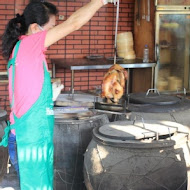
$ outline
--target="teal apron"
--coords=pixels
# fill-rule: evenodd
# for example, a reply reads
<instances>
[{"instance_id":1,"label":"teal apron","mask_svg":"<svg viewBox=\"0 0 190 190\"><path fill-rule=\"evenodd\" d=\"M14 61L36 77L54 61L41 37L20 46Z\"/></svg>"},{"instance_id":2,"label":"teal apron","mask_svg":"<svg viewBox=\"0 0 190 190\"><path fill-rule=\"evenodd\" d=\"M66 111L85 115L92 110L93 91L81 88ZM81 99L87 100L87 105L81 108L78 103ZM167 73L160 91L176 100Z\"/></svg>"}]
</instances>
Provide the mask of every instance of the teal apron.
<instances>
[{"instance_id":1,"label":"teal apron","mask_svg":"<svg viewBox=\"0 0 190 190\"><path fill-rule=\"evenodd\" d=\"M8 135L11 129L15 129L16 133L17 148L20 178L20 182L21 190L53 190L53 153L54 149L53 144L53 134L54 122L53 109L52 92L52 88L51 81L49 73L46 68L45 63L42 63L44 68L44 80L42 90L40 95L36 102L33 105L22 117L18 118L13 113L15 122L13 125L8 125L5 130L5 134L0 145L7 146L8 144ZM15 62L20 43L20 40L16 45L13 58L8 62L8 68L12 65L12 92L13 94L11 107L14 105L14 89L15 67Z\"/></svg>"}]
</instances>

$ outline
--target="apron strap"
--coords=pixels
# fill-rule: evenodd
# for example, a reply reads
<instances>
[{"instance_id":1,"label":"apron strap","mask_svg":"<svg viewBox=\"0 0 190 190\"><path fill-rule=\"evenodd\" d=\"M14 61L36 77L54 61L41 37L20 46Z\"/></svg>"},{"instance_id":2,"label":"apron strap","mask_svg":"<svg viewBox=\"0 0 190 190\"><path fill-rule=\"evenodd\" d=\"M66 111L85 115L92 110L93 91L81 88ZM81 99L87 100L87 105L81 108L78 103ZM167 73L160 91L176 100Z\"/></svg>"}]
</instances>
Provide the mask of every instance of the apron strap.
<instances>
[{"instance_id":1,"label":"apron strap","mask_svg":"<svg viewBox=\"0 0 190 190\"><path fill-rule=\"evenodd\" d=\"M12 125L11 126L9 121L7 121L7 126L4 130L4 136L2 137L2 141L0 142L0 146L2 146L7 147L8 143L8 139L10 130L14 128L14 124Z\"/></svg>"},{"instance_id":2,"label":"apron strap","mask_svg":"<svg viewBox=\"0 0 190 190\"><path fill-rule=\"evenodd\" d=\"M10 103L10 107L12 108L14 104L14 90L15 74L15 67L16 57L19 49L20 43L22 41L18 41L15 46L14 52L13 54L13 58L9 60L7 66L7 71L9 75L8 69L12 66L12 103ZM12 128L13 130L15 126L14 124L12 125L11 126L9 121L7 121L7 125L5 129L4 130L4 137L3 135L2 139L0 143L0 147L1 146L7 147L8 145L8 143L9 133Z\"/></svg>"},{"instance_id":3,"label":"apron strap","mask_svg":"<svg viewBox=\"0 0 190 190\"><path fill-rule=\"evenodd\" d=\"M14 104L14 88L15 76L15 72L16 58L19 48L20 44L21 41L18 41L15 46L13 57L13 58L9 60L7 66L7 70L9 69L12 64L12 102L10 103L10 107L12 108Z\"/></svg>"}]
</instances>

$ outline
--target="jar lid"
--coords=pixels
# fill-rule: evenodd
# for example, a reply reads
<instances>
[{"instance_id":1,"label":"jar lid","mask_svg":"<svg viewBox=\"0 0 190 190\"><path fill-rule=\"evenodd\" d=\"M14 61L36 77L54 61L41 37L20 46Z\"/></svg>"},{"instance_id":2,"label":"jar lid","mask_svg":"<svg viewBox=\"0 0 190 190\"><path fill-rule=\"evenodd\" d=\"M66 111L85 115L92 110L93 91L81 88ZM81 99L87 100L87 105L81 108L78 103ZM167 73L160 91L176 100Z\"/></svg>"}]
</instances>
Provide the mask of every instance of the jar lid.
<instances>
[{"instance_id":1,"label":"jar lid","mask_svg":"<svg viewBox=\"0 0 190 190\"><path fill-rule=\"evenodd\" d=\"M181 101L180 98L174 96L161 94L151 93L148 94L148 95L145 93L132 93L129 95L129 99L130 103L143 104L161 105L169 105L179 103Z\"/></svg>"},{"instance_id":2,"label":"jar lid","mask_svg":"<svg viewBox=\"0 0 190 190\"><path fill-rule=\"evenodd\" d=\"M123 121L112 122L102 126L94 129L93 131L93 135L95 139L101 142L109 144L128 144L127 146L135 147L134 146L135 143L136 148L142 147L142 144L146 144L147 142L147 147L149 148L153 147L168 146L173 146L175 143L170 138L173 134L178 132L179 131L187 132L187 131L186 127L181 124L174 122L169 121L165 121L151 120L143 122L140 120L135 121L135 122L127 120Z\"/></svg>"},{"instance_id":3,"label":"jar lid","mask_svg":"<svg viewBox=\"0 0 190 190\"><path fill-rule=\"evenodd\" d=\"M96 96L91 94L79 92L75 92L74 94L70 93L60 94L54 104L56 106L83 106L87 107L92 108L94 107L94 103ZM98 99L102 100L101 98Z\"/></svg>"},{"instance_id":4,"label":"jar lid","mask_svg":"<svg viewBox=\"0 0 190 190\"><path fill-rule=\"evenodd\" d=\"M143 123L140 119L140 121L136 121L133 125L133 121L123 121L115 122L104 125L103 126L99 128L99 134L111 138L123 140L138 140L148 138L152 138L158 136L170 135L176 132L181 124L175 122L165 121L157 121L151 120L153 121L147 121Z\"/></svg>"}]
</instances>

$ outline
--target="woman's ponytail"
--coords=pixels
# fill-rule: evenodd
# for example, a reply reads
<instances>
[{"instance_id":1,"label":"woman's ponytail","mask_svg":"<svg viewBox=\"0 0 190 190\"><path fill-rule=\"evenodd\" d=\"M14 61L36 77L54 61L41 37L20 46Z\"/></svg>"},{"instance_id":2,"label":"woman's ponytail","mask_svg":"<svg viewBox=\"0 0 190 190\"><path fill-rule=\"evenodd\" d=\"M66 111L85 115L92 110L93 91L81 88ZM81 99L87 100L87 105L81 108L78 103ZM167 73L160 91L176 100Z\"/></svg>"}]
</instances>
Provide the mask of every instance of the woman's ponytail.
<instances>
[{"instance_id":1,"label":"woman's ponytail","mask_svg":"<svg viewBox=\"0 0 190 190\"><path fill-rule=\"evenodd\" d=\"M2 54L4 58L8 60L16 43L19 39L19 37L23 34L24 34L26 29L23 15L17 14L16 17L10 20L7 25L4 33L2 37Z\"/></svg>"}]
</instances>

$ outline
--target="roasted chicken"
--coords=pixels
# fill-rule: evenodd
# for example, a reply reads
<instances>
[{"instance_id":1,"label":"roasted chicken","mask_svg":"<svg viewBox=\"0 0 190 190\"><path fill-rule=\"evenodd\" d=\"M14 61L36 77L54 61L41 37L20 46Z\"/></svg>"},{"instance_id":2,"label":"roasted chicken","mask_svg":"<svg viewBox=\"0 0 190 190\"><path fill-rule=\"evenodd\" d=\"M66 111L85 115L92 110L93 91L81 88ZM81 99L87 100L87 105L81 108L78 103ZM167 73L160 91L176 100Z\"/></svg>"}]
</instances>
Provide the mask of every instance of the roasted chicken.
<instances>
[{"instance_id":1,"label":"roasted chicken","mask_svg":"<svg viewBox=\"0 0 190 190\"><path fill-rule=\"evenodd\" d=\"M110 67L108 71L105 75L102 84L102 92L101 96L102 98L106 98L108 103L113 103L111 102L118 103L122 96L123 96L125 88L125 81L127 80L128 74L127 76L127 72L124 68L117 64L114 64L114 65Z\"/></svg>"}]
</instances>

